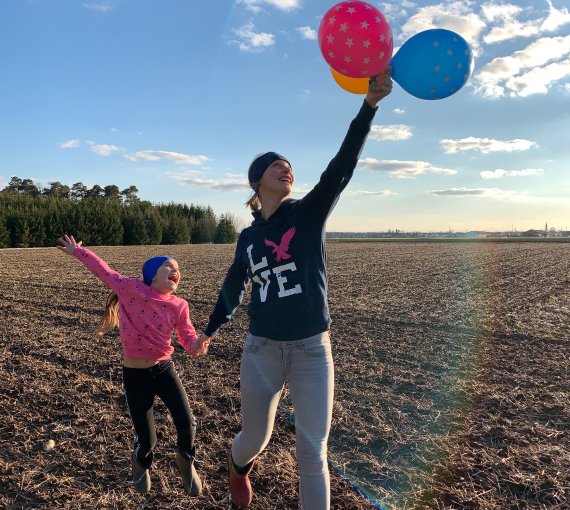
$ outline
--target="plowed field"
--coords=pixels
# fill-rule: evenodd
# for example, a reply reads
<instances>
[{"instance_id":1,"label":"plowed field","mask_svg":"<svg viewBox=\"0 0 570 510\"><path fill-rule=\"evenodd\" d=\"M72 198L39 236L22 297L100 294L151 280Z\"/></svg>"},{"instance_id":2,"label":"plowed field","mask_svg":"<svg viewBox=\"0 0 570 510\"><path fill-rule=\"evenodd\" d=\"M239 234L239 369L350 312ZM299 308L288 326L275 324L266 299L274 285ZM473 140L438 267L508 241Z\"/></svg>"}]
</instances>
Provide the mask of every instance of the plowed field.
<instances>
[{"instance_id":1,"label":"plowed field","mask_svg":"<svg viewBox=\"0 0 570 510\"><path fill-rule=\"evenodd\" d=\"M330 242L328 252L333 347L336 366L336 392L332 434L329 445L332 464L332 507L336 510L384 508L397 509L570 509L570 244L538 242ZM159 441L149 495L137 495L129 486L132 431L122 388L120 343L115 332L98 339L94 333L108 290L76 261L54 249L0 250L0 503L2 509L207 509L228 508L225 453L233 435L239 430L239 358L247 327L246 309L242 306L203 359L193 361L177 346L174 359L199 422L197 441L200 472L206 485L204 495L193 500L185 495L174 462L174 428L162 402L156 405ZM233 254L233 246L194 245L161 247L97 247L92 249L123 274L137 276L142 262L149 256L167 253L178 259L183 277L178 293L189 301L196 328L204 327ZM285 394L271 443L261 456L252 477L255 494L253 509L297 509L297 479L289 399ZM51 451L44 448L50 438L56 443Z\"/></svg>"}]
</instances>

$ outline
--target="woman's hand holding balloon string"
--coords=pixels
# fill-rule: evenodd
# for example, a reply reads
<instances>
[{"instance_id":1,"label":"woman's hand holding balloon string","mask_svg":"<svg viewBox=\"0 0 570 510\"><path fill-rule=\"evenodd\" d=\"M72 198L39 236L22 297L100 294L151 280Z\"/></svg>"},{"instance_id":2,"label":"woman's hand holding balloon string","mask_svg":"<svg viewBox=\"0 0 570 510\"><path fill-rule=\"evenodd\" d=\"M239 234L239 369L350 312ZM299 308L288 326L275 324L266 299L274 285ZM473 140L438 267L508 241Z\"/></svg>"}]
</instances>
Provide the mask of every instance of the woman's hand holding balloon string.
<instances>
[{"instance_id":1,"label":"woman's hand holding balloon string","mask_svg":"<svg viewBox=\"0 0 570 510\"><path fill-rule=\"evenodd\" d=\"M389 95L392 89L391 68L389 65L383 72L370 78L368 92L365 99L371 107L375 108L380 100Z\"/></svg>"}]
</instances>

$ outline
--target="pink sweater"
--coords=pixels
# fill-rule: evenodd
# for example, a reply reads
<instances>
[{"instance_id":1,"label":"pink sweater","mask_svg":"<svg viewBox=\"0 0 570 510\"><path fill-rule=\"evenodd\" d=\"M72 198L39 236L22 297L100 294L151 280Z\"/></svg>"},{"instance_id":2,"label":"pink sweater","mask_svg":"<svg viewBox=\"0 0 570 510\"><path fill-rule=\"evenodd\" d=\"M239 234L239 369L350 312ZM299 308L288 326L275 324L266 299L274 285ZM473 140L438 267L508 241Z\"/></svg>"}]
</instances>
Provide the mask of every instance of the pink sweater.
<instances>
[{"instance_id":1,"label":"pink sweater","mask_svg":"<svg viewBox=\"0 0 570 510\"><path fill-rule=\"evenodd\" d=\"M169 358L174 350L170 339L176 327L179 342L186 351L190 350L192 344L198 337L190 319L188 301L171 294L162 294L138 278L127 278L110 268L106 262L86 248L76 248L72 254L81 262L98 278L119 296L119 329L122 342L124 356L154 360L164 360Z\"/></svg>"}]
</instances>

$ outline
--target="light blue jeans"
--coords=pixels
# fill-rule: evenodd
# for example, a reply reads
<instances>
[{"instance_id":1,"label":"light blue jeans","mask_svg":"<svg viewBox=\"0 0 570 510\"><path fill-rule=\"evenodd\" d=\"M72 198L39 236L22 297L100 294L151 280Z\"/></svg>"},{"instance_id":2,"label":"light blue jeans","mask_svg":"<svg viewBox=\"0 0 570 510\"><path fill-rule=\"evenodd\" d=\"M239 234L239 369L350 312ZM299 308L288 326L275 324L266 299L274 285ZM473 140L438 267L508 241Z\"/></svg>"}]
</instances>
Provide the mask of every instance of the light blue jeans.
<instances>
[{"instance_id":1,"label":"light blue jeans","mask_svg":"<svg viewBox=\"0 0 570 510\"><path fill-rule=\"evenodd\" d=\"M249 335L246 341L241 359L240 378L242 429L235 438L232 445L232 456L237 466L245 466L261 453L270 441L278 404L286 381L289 385L294 411L296 435L296 457L298 462L300 478L299 491L301 508L305 510L328 510L330 506L330 482L327 461L327 444L332 415L334 384L334 369L328 331L317 335L297 341L275 341L267 338Z\"/></svg>"}]
</instances>

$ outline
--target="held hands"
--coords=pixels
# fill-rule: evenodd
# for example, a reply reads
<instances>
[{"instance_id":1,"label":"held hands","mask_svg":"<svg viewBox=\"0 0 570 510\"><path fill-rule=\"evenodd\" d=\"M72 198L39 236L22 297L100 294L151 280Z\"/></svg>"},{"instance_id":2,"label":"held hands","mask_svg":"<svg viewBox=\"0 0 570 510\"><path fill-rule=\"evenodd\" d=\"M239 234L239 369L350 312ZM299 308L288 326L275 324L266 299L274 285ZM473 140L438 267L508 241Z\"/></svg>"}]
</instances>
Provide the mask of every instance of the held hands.
<instances>
[{"instance_id":1,"label":"held hands","mask_svg":"<svg viewBox=\"0 0 570 510\"><path fill-rule=\"evenodd\" d=\"M73 236L68 236L66 233L63 237L58 239L59 245L56 247L60 250L70 255L74 252L76 248L81 247L83 241L76 242Z\"/></svg>"},{"instance_id":2,"label":"held hands","mask_svg":"<svg viewBox=\"0 0 570 510\"><path fill-rule=\"evenodd\" d=\"M192 358L197 358L206 354L207 354L210 343L213 337L209 337L202 333L200 337L194 342L189 353Z\"/></svg>"},{"instance_id":3,"label":"held hands","mask_svg":"<svg viewBox=\"0 0 570 510\"><path fill-rule=\"evenodd\" d=\"M365 99L372 108L376 107L379 101L391 93L392 87L392 81L391 77L392 69L389 65L384 72L370 78L368 92Z\"/></svg>"}]
</instances>

